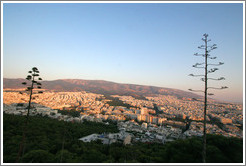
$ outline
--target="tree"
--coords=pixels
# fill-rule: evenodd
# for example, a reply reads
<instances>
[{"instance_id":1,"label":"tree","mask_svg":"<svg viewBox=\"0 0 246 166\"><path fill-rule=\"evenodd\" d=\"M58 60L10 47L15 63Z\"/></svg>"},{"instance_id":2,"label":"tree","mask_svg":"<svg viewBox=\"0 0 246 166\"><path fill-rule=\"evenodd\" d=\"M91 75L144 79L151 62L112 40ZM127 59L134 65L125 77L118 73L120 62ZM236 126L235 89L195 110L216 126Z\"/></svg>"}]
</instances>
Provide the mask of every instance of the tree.
<instances>
[{"instance_id":1,"label":"tree","mask_svg":"<svg viewBox=\"0 0 246 166\"><path fill-rule=\"evenodd\" d=\"M40 81L43 79L39 77L39 70L35 67L33 67L31 71L27 72L30 74L28 76L27 74L26 81L27 79L30 83L30 85L28 85L26 90L25 90L27 95L29 95L29 100L27 109L28 109L26 117L26 119L23 134L22 138L22 142L21 142L17 158L16 162L19 162L19 160L21 156L24 152L23 148L25 143L27 129L29 118L31 106L31 102L35 97L32 96L36 93L33 93L33 89L38 88L36 89L41 89L41 85L43 85L39 82ZM23 85L27 85L27 82L22 82ZM38 93L42 93L44 92L39 90ZM35 78L37 78L37 76L39 81L35 80ZM23 94L21 91L20 94Z\"/></svg>"},{"instance_id":2,"label":"tree","mask_svg":"<svg viewBox=\"0 0 246 166\"><path fill-rule=\"evenodd\" d=\"M51 163L55 162L54 157L55 159L55 156L47 151L43 150L32 150L30 151L23 156L22 161L22 162L29 163Z\"/></svg>"},{"instance_id":3,"label":"tree","mask_svg":"<svg viewBox=\"0 0 246 166\"><path fill-rule=\"evenodd\" d=\"M86 143L77 139L88 134L85 133L86 129L90 131L90 133L115 132L118 126L114 126L114 130L110 126L99 123L91 122L86 124L72 123L61 121L54 119L37 116L33 116L29 122L29 126L34 126L28 128L27 138L29 142L25 153L21 158L20 162L47 163L52 162L59 163L63 152L63 158L62 163L81 163L96 162L101 163L108 162L124 162L131 163L133 162L144 163L148 162L153 163L202 163L202 140L198 137L193 137L182 140L177 140L164 144L155 143L149 144L138 142L128 146L123 146L122 143L114 143L109 145L99 144L95 142ZM217 162L222 163L242 163L244 157L243 140L235 137L225 137L221 135L213 135L207 134L207 163L213 163ZM3 113L3 163L12 163L16 161L16 156L15 152L20 148L16 147L22 136L22 129L21 124L26 119L26 117ZM69 130L66 131L72 136L66 138L64 146L64 150L61 150L61 145L63 140L62 136L65 125Z\"/></svg>"},{"instance_id":4,"label":"tree","mask_svg":"<svg viewBox=\"0 0 246 166\"><path fill-rule=\"evenodd\" d=\"M204 91L202 90L197 90L189 89L190 91L197 92L203 92L204 94L204 121L203 140L203 161L205 164L206 160L206 122L207 104L207 95L215 95L212 93L207 93L208 89L225 89L229 87L223 86L220 88L212 87L208 87L208 83L207 85L209 79L212 80L217 80L217 81L221 80L225 80L225 78L224 77L216 78L208 78L208 74L214 73L214 72L218 70L218 68L214 68L208 69L208 66L219 66L225 64L221 62L220 62L216 64L212 64L208 63L208 58L213 60L214 59L218 58L216 57L212 57L209 53L213 50L217 48L217 46L218 45L214 44L210 46L208 44L211 40L207 38L208 36L209 35L205 33L203 36L205 37L201 39L203 40L205 45L202 45L197 48L202 49L206 52L204 54L200 54L196 53L193 55L197 56L201 56L205 58L205 62L201 63L197 63L192 67L196 68L200 68L205 69L205 74L203 75L197 75L191 74L188 76L198 77L202 77L201 80L202 81L205 83Z\"/></svg>"}]
</instances>

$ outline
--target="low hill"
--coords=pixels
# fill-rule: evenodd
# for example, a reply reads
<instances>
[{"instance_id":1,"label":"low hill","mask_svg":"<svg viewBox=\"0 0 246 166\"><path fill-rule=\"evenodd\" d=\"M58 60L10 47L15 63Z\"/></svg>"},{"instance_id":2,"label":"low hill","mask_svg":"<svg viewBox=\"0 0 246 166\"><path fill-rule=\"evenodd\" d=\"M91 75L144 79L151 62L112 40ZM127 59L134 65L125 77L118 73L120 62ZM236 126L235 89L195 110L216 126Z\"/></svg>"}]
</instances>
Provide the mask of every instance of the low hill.
<instances>
[{"instance_id":1,"label":"low hill","mask_svg":"<svg viewBox=\"0 0 246 166\"><path fill-rule=\"evenodd\" d=\"M144 96L151 96L160 94L163 95L170 95L175 96L179 98L185 97L194 98L198 98L202 97L198 95L193 93L180 90L176 89L167 88L151 86L140 85L130 84L123 84L100 80L93 80L71 79L58 79L60 80L46 81L42 81L42 88L49 90L60 91L69 91L73 92L76 91L84 91L101 94L114 95L125 95L132 96L136 98L141 98ZM21 83L26 80L24 79L15 79L3 78L3 89L7 88L14 89L22 88L24 87Z\"/></svg>"}]
</instances>

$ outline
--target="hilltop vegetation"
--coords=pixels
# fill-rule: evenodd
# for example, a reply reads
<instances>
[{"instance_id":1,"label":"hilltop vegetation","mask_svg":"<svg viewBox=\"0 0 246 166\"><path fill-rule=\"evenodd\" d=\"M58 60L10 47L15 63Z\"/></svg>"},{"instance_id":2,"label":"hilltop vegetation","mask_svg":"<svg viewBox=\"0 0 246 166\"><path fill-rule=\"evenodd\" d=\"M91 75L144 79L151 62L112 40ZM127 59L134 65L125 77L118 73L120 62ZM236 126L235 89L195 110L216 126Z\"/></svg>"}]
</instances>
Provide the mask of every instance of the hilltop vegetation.
<instances>
[{"instance_id":1,"label":"hilltop vegetation","mask_svg":"<svg viewBox=\"0 0 246 166\"><path fill-rule=\"evenodd\" d=\"M56 120L45 117L37 117L30 117L29 129L27 132L27 142L25 148L25 152L22 158L21 162L30 163L30 162L37 163L103 163L125 163L123 162L132 163L198 163L202 162L202 158L201 154L202 148L202 142L201 138L194 137L189 139L176 141L164 144L152 144L138 143L126 146L116 143L109 145L104 145L99 142L84 143L84 142L77 140L82 137L93 133L114 132L119 132L114 124L105 125L101 123L87 122L81 124L77 123L70 123ZM236 138L227 138L223 136L213 135L207 135L207 162L214 163L239 163L243 162L243 140ZM14 163L16 159L22 137L22 131L24 124L25 117L5 114L3 116L3 163Z\"/></svg>"}]
</instances>

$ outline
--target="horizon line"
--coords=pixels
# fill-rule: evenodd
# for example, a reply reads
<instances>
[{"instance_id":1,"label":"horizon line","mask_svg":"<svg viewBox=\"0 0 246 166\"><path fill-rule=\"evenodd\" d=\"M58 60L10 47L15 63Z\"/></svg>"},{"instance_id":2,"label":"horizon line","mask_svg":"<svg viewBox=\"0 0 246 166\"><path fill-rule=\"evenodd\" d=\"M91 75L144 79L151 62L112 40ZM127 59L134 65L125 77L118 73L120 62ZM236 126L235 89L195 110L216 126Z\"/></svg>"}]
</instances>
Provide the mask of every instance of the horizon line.
<instances>
[{"instance_id":1,"label":"horizon line","mask_svg":"<svg viewBox=\"0 0 246 166\"><path fill-rule=\"evenodd\" d=\"M175 88L171 88L163 87L155 85L151 85L132 83L126 83L114 81L107 80L97 79L90 79L74 78L58 78L60 79L46 80L41 80L44 81L50 81L65 80L78 80L93 81L102 81L114 83L119 84L135 85L145 86L149 86L161 88L170 89L185 91L186 90L183 90ZM25 80L25 78L10 78L2 77L2 79L21 79ZM189 92L188 89L187 92Z\"/></svg>"}]
</instances>

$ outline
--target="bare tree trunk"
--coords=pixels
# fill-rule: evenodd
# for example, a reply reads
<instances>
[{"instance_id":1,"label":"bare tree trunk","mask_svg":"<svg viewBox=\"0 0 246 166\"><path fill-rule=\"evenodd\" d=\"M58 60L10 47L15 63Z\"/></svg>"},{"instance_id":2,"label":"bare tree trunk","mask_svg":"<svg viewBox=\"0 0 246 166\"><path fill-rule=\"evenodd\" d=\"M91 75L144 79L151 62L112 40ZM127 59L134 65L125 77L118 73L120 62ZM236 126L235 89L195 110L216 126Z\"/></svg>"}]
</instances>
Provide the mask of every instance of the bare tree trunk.
<instances>
[{"instance_id":1,"label":"bare tree trunk","mask_svg":"<svg viewBox=\"0 0 246 166\"><path fill-rule=\"evenodd\" d=\"M207 106L207 38L205 35L205 83L204 98L204 123L203 138L203 163L206 163L206 122Z\"/></svg>"},{"instance_id":2,"label":"bare tree trunk","mask_svg":"<svg viewBox=\"0 0 246 166\"><path fill-rule=\"evenodd\" d=\"M28 107L28 111L26 116L26 120L24 129L22 139L19 150L18 155L16 161L16 163L18 163L21 157L22 155L23 157L24 152L23 150L25 145L26 135L27 130L28 126L27 128L29 117L31 105L32 95L34 82L33 81L34 81L34 77L33 76L32 82L30 93L30 95ZM34 73L35 75L35 72Z\"/></svg>"}]
</instances>

